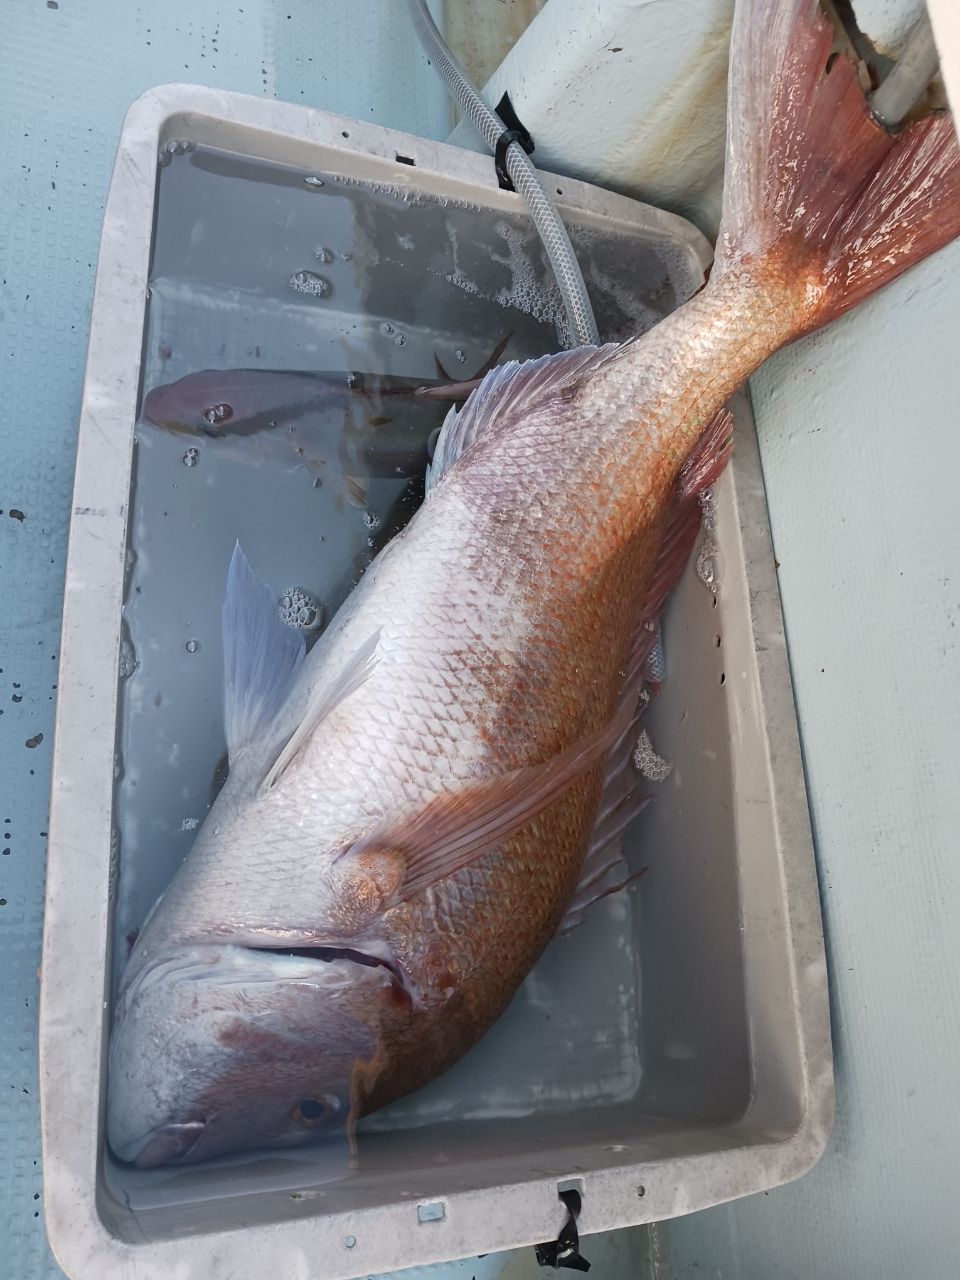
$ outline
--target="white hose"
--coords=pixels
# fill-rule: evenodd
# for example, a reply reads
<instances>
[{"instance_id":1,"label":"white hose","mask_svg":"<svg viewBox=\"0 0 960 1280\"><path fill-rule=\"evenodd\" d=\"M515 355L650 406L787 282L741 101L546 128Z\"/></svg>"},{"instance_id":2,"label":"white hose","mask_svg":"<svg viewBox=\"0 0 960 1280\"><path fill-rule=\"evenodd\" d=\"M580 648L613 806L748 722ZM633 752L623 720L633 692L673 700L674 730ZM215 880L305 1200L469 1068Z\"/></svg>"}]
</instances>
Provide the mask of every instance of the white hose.
<instances>
[{"instance_id":1,"label":"white hose","mask_svg":"<svg viewBox=\"0 0 960 1280\"><path fill-rule=\"evenodd\" d=\"M874 115L885 127L893 129L900 125L910 110L929 85L938 68L938 55L929 18L925 13L914 30L900 56L884 80L870 97L870 105Z\"/></svg>"},{"instance_id":2,"label":"white hose","mask_svg":"<svg viewBox=\"0 0 960 1280\"><path fill-rule=\"evenodd\" d=\"M506 149L505 166L516 190L524 200L541 238L558 283L566 314L569 346L598 345L599 335L583 277L567 232L555 208L540 182L536 171L519 142L512 142ZM409 0L410 12L427 57L439 71L458 106L474 125L493 152L506 127L494 111L487 106L446 44L436 26L424 0Z\"/></svg>"}]
</instances>

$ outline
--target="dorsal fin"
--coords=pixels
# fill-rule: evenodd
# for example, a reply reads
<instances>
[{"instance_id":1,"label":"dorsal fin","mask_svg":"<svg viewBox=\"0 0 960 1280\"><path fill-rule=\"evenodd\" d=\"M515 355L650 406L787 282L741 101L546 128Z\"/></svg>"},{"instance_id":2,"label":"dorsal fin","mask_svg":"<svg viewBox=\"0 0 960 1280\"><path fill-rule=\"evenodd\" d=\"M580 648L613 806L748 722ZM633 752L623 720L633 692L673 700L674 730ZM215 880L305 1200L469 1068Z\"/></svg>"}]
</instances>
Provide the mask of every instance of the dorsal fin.
<instances>
[{"instance_id":1,"label":"dorsal fin","mask_svg":"<svg viewBox=\"0 0 960 1280\"><path fill-rule=\"evenodd\" d=\"M599 347L585 346L523 362L510 361L491 370L460 411L451 408L442 426L428 474L427 487L429 492L449 467L482 435L523 414L529 414L545 401L615 358L624 345L612 343Z\"/></svg>"},{"instance_id":2,"label":"dorsal fin","mask_svg":"<svg viewBox=\"0 0 960 1280\"><path fill-rule=\"evenodd\" d=\"M224 724L231 765L244 748L268 734L304 656L305 646L303 637L280 621L275 595L253 572L238 542L231 559L222 614L224 661Z\"/></svg>"}]
</instances>

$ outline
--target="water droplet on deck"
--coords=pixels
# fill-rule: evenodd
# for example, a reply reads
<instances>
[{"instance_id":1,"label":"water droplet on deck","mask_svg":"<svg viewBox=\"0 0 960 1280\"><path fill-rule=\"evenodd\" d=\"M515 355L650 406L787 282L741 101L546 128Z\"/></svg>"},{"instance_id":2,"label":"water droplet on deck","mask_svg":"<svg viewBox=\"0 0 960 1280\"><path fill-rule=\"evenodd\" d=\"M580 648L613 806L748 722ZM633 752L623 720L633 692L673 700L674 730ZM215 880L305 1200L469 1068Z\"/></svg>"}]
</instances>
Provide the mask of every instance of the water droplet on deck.
<instances>
[{"instance_id":1,"label":"water droplet on deck","mask_svg":"<svg viewBox=\"0 0 960 1280\"><path fill-rule=\"evenodd\" d=\"M194 447L190 447L183 455L181 459L182 464L186 467L191 468L196 466L199 460L199 450Z\"/></svg>"},{"instance_id":2,"label":"water droplet on deck","mask_svg":"<svg viewBox=\"0 0 960 1280\"><path fill-rule=\"evenodd\" d=\"M187 652L193 654L198 652L200 648L200 642L195 639L190 639L185 644L185 648Z\"/></svg>"},{"instance_id":3,"label":"water droplet on deck","mask_svg":"<svg viewBox=\"0 0 960 1280\"><path fill-rule=\"evenodd\" d=\"M328 264L334 262L334 253L328 248L320 246L315 251L315 256L320 263Z\"/></svg>"},{"instance_id":4,"label":"water droplet on deck","mask_svg":"<svg viewBox=\"0 0 960 1280\"><path fill-rule=\"evenodd\" d=\"M325 184L324 180L318 176L314 175L308 175L303 178L304 184L313 189L323 188Z\"/></svg>"},{"instance_id":5,"label":"water droplet on deck","mask_svg":"<svg viewBox=\"0 0 960 1280\"><path fill-rule=\"evenodd\" d=\"M366 511L362 517L364 523L368 529L375 530L379 528L382 522L381 517L374 512Z\"/></svg>"},{"instance_id":6,"label":"water droplet on deck","mask_svg":"<svg viewBox=\"0 0 960 1280\"><path fill-rule=\"evenodd\" d=\"M465 363L466 359L466 354L465 350L461 348L457 348L455 352L455 357L461 364Z\"/></svg>"},{"instance_id":7,"label":"water droplet on deck","mask_svg":"<svg viewBox=\"0 0 960 1280\"><path fill-rule=\"evenodd\" d=\"M395 343L399 348L405 345L406 339L404 333L398 333L394 339Z\"/></svg>"},{"instance_id":8,"label":"water droplet on deck","mask_svg":"<svg viewBox=\"0 0 960 1280\"><path fill-rule=\"evenodd\" d=\"M328 281L319 274L309 270L300 270L291 275L288 282L290 287L296 291L314 297L326 297L330 292L330 286Z\"/></svg>"},{"instance_id":9,"label":"water droplet on deck","mask_svg":"<svg viewBox=\"0 0 960 1280\"><path fill-rule=\"evenodd\" d=\"M394 326L388 321L384 321L380 326L380 331L384 336L388 336L394 333Z\"/></svg>"}]
</instances>

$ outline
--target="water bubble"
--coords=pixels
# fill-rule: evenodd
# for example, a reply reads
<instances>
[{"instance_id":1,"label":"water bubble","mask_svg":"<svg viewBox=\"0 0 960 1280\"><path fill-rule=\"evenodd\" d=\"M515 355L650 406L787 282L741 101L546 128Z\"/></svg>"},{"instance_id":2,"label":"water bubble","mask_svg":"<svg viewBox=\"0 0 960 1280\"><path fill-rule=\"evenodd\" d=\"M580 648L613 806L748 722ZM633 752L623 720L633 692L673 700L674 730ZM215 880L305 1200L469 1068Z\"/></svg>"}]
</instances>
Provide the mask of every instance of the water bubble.
<instances>
[{"instance_id":1,"label":"water bubble","mask_svg":"<svg viewBox=\"0 0 960 1280\"><path fill-rule=\"evenodd\" d=\"M197 653L200 649L200 642L195 639L190 639L185 644L185 651L191 654Z\"/></svg>"},{"instance_id":2,"label":"water bubble","mask_svg":"<svg viewBox=\"0 0 960 1280\"><path fill-rule=\"evenodd\" d=\"M161 167L166 166L175 156L191 152L195 145L191 140L183 139L172 139L161 146L158 157Z\"/></svg>"},{"instance_id":3,"label":"water bubble","mask_svg":"<svg viewBox=\"0 0 960 1280\"><path fill-rule=\"evenodd\" d=\"M294 586L282 593L278 602L278 611L281 621L287 625L299 630L312 631L319 627L323 618L323 606L314 596L300 587Z\"/></svg>"},{"instance_id":4,"label":"water bubble","mask_svg":"<svg viewBox=\"0 0 960 1280\"><path fill-rule=\"evenodd\" d=\"M398 333L394 340L395 344L399 347L405 346L406 339L404 333Z\"/></svg>"},{"instance_id":5,"label":"water bubble","mask_svg":"<svg viewBox=\"0 0 960 1280\"><path fill-rule=\"evenodd\" d=\"M698 553L696 564L696 571L702 582L713 590L716 586L717 574L716 562L712 554L705 548Z\"/></svg>"},{"instance_id":6,"label":"water bubble","mask_svg":"<svg viewBox=\"0 0 960 1280\"><path fill-rule=\"evenodd\" d=\"M642 776L649 781L658 783L665 781L673 769L673 765L657 753L653 746L649 733L646 729L641 732L633 753L633 763Z\"/></svg>"},{"instance_id":7,"label":"water bubble","mask_svg":"<svg viewBox=\"0 0 960 1280\"><path fill-rule=\"evenodd\" d=\"M223 422L229 421L234 415L234 411L232 406L226 403L217 403L204 409L200 415L203 422L208 425L218 425Z\"/></svg>"},{"instance_id":8,"label":"water bubble","mask_svg":"<svg viewBox=\"0 0 960 1280\"><path fill-rule=\"evenodd\" d=\"M346 262L351 261L352 257L352 253L348 251L341 251L338 255L341 261Z\"/></svg>"},{"instance_id":9,"label":"water bubble","mask_svg":"<svg viewBox=\"0 0 960 1280\"><path fill-rule=\"evenodd\" d=\"M308 175L303 178L304 184L313 189L319 189L325 186L324 180L318 176L314 175Z\"/></svg>"},{"instance_id":10,"label":"water bubble","mask_svg":"<svg viewBox=\"0 0 960 1280\"><path fill-rule=\"evenodd\" d=\"M133 675L139 665L136 656L135 650L132 642L128 635L124 634L121 639L119 658L119 675L121 679L126 679Z\"/></svg>"},{"instance_id":11,"label":"water bubble","mask_svg":"<svg viewBox=\"0 0 960 1280\"><path fill-rule=\"evenodd\" d=\"M330 286L328 281L319 274L309 270L300 270L291 275L288 282L290 287L296 291L314 297L324 297L330 293Z\"/></svg>"},{"instance_id":12,"label":"water bubble","mask_svg":"<svg viewBox=\"0 0 960 1280\"><path fill-rule=\"evenodd\" d=\"M191 468L196 466L199 460L199 450L194 447L190 447L183 455L181 459L182 464L186 467Z\"/></svg>"},{"instance_id":13,"label":"water bubble","mask_svg":"<svg viewBox=\"0 0 960 1280\"><path fill-rule=\"evenodd\" d=\"M699 495L702 521L702 532L695 563L696 572L699 578L716 597L720 589L722 572L722 560L718 541L716 499L712 488L708 488Z\"/></svg>"},{"instance_id":14,"label":"water bubble","mask_svg":"<svg viewBox=\"0 0 960 1280\"><path fill-rule=\"evenodd\" d=\"M457 348L455 352L455 356L458 362L462 364L466 362L466 351L462 348Z\"/></svg>"},{"instance_id":15,"label":"water bubble","mask_svg":"<svg viewBox=\"0 0 960 1280\"><path fill-rule=\"evenodd\" d=\"M317 260L324 264L328 264L334 261L334 252L328 248L320 246L315 251L315 256Z\"/></svg>"},{"instance_id":16,"label":"water bubble","mask_svg":"<svg viewBox=\"0 0 960 1280\"><path fill-rule=\"evenodd\" d=\"M394 333L394 326L388 321L384 321L380 326L380 331L384 336L388 336Z\"/></svg>"},{"instance_id":17,"label":"water bubble","mask_svg":"<svg viewBox=\"0 0 960 1280\"><path fill-rule=\"evenodd\" d=\"M380 516L373 512L367 511L362 516L363 521L367 528L371 530L375 530L380 527L382 521Z\"/></svg>"}]
</instances>

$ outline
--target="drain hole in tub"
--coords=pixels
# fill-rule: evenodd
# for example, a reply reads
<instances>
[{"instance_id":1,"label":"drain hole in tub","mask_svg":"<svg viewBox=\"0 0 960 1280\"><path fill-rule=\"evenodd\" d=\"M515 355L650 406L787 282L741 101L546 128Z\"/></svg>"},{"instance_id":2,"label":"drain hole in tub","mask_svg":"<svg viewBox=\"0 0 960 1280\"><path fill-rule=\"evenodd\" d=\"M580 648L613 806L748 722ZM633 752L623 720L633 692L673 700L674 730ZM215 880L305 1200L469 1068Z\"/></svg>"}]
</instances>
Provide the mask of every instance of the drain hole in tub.
<instances>
[{"instance_id":1,"label":"drain hole in tub","mask_svg":"<svg viewBox=\"0 0 960 1280\"><path fill-rule=\"evenodd\" d=\"M725 673L721 672L719 679L719 683L724 686L726 680Z\"/></svg>"},{"instance_id":2,"label":"drain hole in tub","mask_svg":"<svg viewBox=\"0 0 960 1280\"><path fill-rule=\"evenodd\" d=\"M341 131L341 136L346 139L350 137L349 131L345 130Z\"/></svg>"},{"instance_id":3,"label":"drain hole in tub","mask_svg":"<svg viewBox=\"0 0 960 1280\"><path fill-rule=\"evenodd\" d=\"M418 1221L421 1223L426 1223L439 1221L445 1219L445 1204L441 1201L437 1201L418 1205L417 1212Z\"/></svg>"},{"instance_id":4,"label":"drain hole in tub","mask_svg":"<svg viewBox=\"0 0 960 1280\"><path fill-rule=\"evenodd\" d=\"M715 636L715 647L720 648L722 643L722 639L719 634Z\"/></svg>"},{"instance_id":5,"label":"drain hole in tub","mask_svg":"<svg viewBox=\"0 0 960 1280\"><path fill-rule=\"evenodd\" d=\"M399 154L394 155L397 162L412 166L416 166L416 161L414 158Z\"/></svg>"},{"instance_id":6,"label":"drain hole in tub","mask_svg":"<svg viewBox=\"0 0 960 1280\"><path fill-rule=\"evenodd\" d=\"M357 1243L356 1237L352 1235L347 1235L344 1239L344 1246L348 1249L353 1249Z\"/></svg>"},{"instance_id":7,"label":"drain hole in tub","mask_svg":"<svg viewBox=\"0 0 960 1280\"><path fill-rule=\"evenodd\" d=\"M646 1193L646 1189L644 1185L638 1185L636 1192L638 1198L643 1198Z\"/></svg>"},{"instance_id":8,"label":"drain hole in tub","mask_svg":"<svg viewBox=\"0 0 960 1280\"><path fill-rule=\"evenodd\" d=\"M578 1192L582 1197L584 1193L584 1184L582 1179L578 1178L573 1178L560 1181L557 1184L557 1194L560 1195L565 1192L572 1190Z\"/></svg>"}]
</instances>

